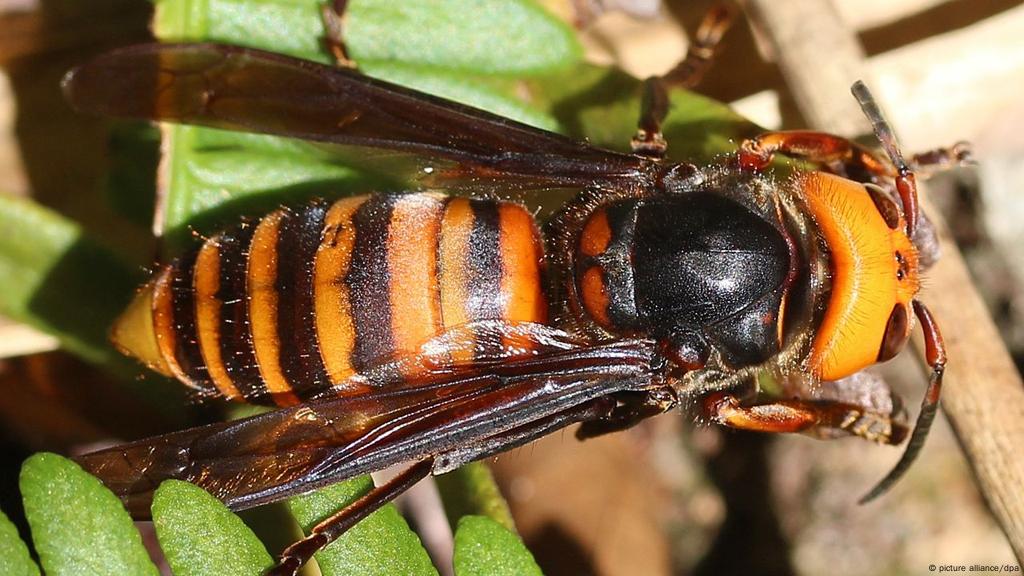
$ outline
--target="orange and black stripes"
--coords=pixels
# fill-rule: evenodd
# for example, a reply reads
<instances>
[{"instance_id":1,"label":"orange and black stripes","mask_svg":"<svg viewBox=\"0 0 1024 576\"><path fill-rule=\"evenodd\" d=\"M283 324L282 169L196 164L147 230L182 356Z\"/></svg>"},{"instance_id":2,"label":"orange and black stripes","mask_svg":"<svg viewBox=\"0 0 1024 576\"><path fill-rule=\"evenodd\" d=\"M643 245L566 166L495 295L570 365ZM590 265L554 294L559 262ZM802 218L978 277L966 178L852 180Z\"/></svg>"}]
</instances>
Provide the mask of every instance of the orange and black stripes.
<instances>
[{"instance_id":1,"label":"orange and black stripes","mask_svg":"<svg viewBox=\"0 0 1024 576\"><path fill-rule=\"evenodd\" d=\"M471 240L472 229L474 221L472 209L469 201L465 199L450 199L446 203L443 215L441 228L444 232L439 238L437 250L438 258L439 293L443 324L454 326L468 324L472 319L470 308L470 295L467 289L471 276L469 261L466 257ZM470 347L450 351L453 359L460 362L472 362L474 349Z\"/></svg>"},{"instance_id":2,"label":"orange and black stripes","mask_svg":"<svg viewBox=\"0 0 1024 576\"><path fill-rule=\"evenodd\" d=\"M211 241L216 244L220 256L219 287L215 297L220 302L219 332L220 359L232 382L244 398L264 398L267 394L257 362L251 329L249 298L247 288L248 249L257 226L246 224L220 234ZM212 362L206 358L208 368L212 369Z\"/></svg>"},{"instance_id":3,"label":"orange and black stripes","mask_svg":"<svg viewBox=\"0 0 1024 576\"><path fill-rule=\"evenodd\" d=\"M255 223L247 223L217 235L161 272L139 295L153 316L141 316L149 333L144 361L207 393L258 403L292 404L333 388L337 394L358 394L371 384L357 374L392 382L417 378L424 365L415 357L427 341L459 327L459 335L443 357L462 364L515 352L528 353L528 341L473 327L478 321L547 322L547 303L543 288L543 252L534 220L522 207L509 203L421 194L352 197L330 204L318 201L298 209L279 209ZM118 342L129 353L144 347ZM118 327L114 334L138 334Z\"/></svg>"},{"instance_id":4,"label":"orange and black stripes","mask_svg":"<svg viewBox=\"0 0 1024 576\"><path fill-rule=\"evenodd\" d=\"M500 237L501 231L497 203L478 200L468 200L472 214L472 222L469 236L468 257L468 282L466 286L467 297L465 304L468 315L472 320L502 317L504 312L501 300L500 274L494 274L502 269L502 256L500 248Z\"/></svg>"},{"instance_id":5,"label":"orange and black stripes","mask_svg":"<svg viewBox=\"0 0 1024 576\"><path fill-rule=\"evenodd\" d=\"M512 204L462 198L449 198L446 202L438 250L440 303L445 329L482 320L501 319L511 322L542 322L547 316L547 303L542 290L542 253L532 218L520 207ZM499 353L504 341L476 337L464 347L452 351L453 361L464 363Z\"/></svg>"},{"instance_id":6,"label":"orange and black stripes","mask_svg":"<svg viewBox=\"0 0 1024 576\"><path fill-rule=\"evenodd\" d=\"M320 245L326 216L329 205L323 201L316 201L305 208L302 212L284 211L285 216L278 234L277 247L278 254L276 287L278 295L277 330L279 345L279 361L285 377L297 396L302 397L330 386L330 380L319 349L314 319L315 313L313 293L314 269L315 258ZM315 344L318 350L312 350L309 343Z\"/></svg>"},{"instance_id":7,"label":"orange and black stripes","mask_svg":"<svg viewBox=\"0 0 1024 576\"><path fill-rule=\"evenodd\" d=\"M246 293L249 299L248 310L251 336L259 370L267 392L274 396L278 404L297 404L298 400L283 372L280 355L281 344L278 331L279 313L279 294L278 275L279 261L289 258L288 252L280 253L277 248L279 234L284 220L288 217L286 211L279 210L262 219L255 231L249 246Z\"/></svg>"},{"instance_id":8,"label":"orange and black stripes","mask_svg":"<svg viewBox=\"0 0 1024 576\"><path fill-rule=\"evenodd\" d=\"M351 225L356 231L350 266L345 281L352 307L351 312L354 322L355 344L351 362L357 372L362 372L384 360L391 359L395 351L392 322L390 289L392 281L389 268L388 249L389 232L393 211L399 197L388 195L377 195L364 202L353 215Z\"/></svg>"},{"instance_id":9,"label":"orange and black stripes","mask_svg":"<svg viewBox=\"0 0 1024 576\"><path fill-rule=\"evenodd\" d=\"M190 296L193 300L189 306L195 312L195 338L189 338L191 333L183 330L176 333L178 341L193 340L199 344L202 364L198 367L206 369L217 392L230 399L241 398L241 393L235 385L222 358L221 335L221 316L222 312L220 267L222 259L216 237L202 246L191 269L193 290Z\"/></svg>"},{"instance_id":10,"label":"orange and black stripes","mask_svg":"<svg viewBox=\"0 0 1024 576\"><path fill-rule=\"evenodd\" d=\"M477 200L469 200L472 218L467 255L467 277L465 308L470 321L500 318L504 317L501 287L501 275L494 272L502 270L502 256L500 248L500 235L501 231L497 205L493 202ZM473 350L474 358L491 357L500 352L500 342L475 337Z\"/></svg>"},{"instance_id":11,"label":"orange and black stripes","mask_svg":"<svg viewBox=\"0 0 1024 576\"><path fill-rule=\"evenodd\" d=\"M544 281L542 277L544 256L531 215L517 205L504 203L498 206L499 213L501 269L500 293L503 297L502 317L514 321L530 321L534 319L547 317L547 301L542 288ZM509 347L511 343L506 337L505 342Z\"/></svg>"},{"instance_id":12,"label":"orange and black stripes","mask_svg":"<svg viewBox=\"0 0 1024 576\"><path fill-rule=\"evenodd\" d=\"M367 197L359 197L341 200L333 204L326 215L321 242L314 260L313 284L314 320L320 353L330 380L337 387L353 381L347 379L355 373L352 363L355 335L352 312L352 304L345 281L351 262L355 239L355 230L351 222L352 216ZM359 386L346 386L353 392L360 390Z\"/></svg>"},{"instance_id":13,"label":"orange and black stripes","mask_svg":"<svg viewBox=\"0 0 1024 576\"><path fill-rule=\"evenodd\" d=\"M401 198L394 204L389 228L392 232L388 243L387 266L389 278L388 301L391 318L391 342L398 355L406 355L418 349L423 343L443 330L441 307L438 291L438 266L437 247L441 231L441 217L444 205L442 199L429 195L408 195ZM404 373L408 377L414 377L416 373Z\"/></svg>"},{"instance_id":14,"label":"orange and black stripes","mask_svg":"<svg viewBox=\"0 0 1024 576\"><path fill-rule=\"evenodd\" d=\"M158 318L161 311L165 316L158 322L171 328L169 335L173 340L169 345L173 350L172 366L178 366L193 388L208 389L211 385L200 348L197 335L195 296L193 289L194 270L198 252L193 252L182 257L169 275L169 295L171 300L169 309L158 310Z\"/></svg>"}]
</instances>

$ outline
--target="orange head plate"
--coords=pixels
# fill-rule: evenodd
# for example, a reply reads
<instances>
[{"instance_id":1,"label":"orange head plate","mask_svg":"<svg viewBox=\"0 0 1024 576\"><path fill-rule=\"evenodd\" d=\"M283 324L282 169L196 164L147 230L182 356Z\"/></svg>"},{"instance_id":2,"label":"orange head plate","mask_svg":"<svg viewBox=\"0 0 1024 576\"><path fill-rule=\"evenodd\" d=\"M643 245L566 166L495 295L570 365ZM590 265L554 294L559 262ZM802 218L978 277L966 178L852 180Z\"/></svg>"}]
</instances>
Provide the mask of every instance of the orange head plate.
<instances>
[{"instance_id":1,"label":"orange head plate","mask_svg":"<svg viewBox=\"0 0 1024 576\"><path fill-rule=\"evenodd\" d=\"M919 288L917 251L905 232L906 224L897 210L887 210L889 199L870 193L864 185L823 172L810 172L800 176L798 181L810 211L831 252L832 290L825 315L815 337L807 367L822 380L838 380L877 362L889 359L904 345L912 327L912 301Z\"/></svg>"}]
</instances>

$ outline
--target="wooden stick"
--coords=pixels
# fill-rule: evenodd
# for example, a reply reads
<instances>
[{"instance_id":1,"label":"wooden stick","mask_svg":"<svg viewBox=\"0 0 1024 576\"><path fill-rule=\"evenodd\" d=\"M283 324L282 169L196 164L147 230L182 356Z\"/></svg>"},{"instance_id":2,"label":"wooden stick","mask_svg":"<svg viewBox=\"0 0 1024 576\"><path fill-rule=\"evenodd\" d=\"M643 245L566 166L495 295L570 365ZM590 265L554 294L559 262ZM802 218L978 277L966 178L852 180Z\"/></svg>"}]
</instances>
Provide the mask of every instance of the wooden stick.
<instances>
[{"instance_id":1,"label":"wooden stick","mask_svg":"<svg viewBox=\"0 0 1024 576\"><path fill-rule=\"evenodd\" d=\"M857 80L868 80L864 53L854 32L846 27L831 2L824 0L789 0L782 2L767 0L750 0L746 5L748 14L757 29L764 33L776 61L799 109L811 128L845 136L871 133L871 127L854 99L849 96L849 87Z\"/></svg>"},{"instance_id":2,"label":"wooden stick","mask_svg":"<svg viewBox=\"0 0 1024 576\"><path fill-rule=\"evenodd\" d=\"M942 406L975 474L981 492L1008 539L1019 562L1024 563L1024 461L1019 452L1024 445L1024 384L968 274L965 264L943 221L923 202L925 208L939 232L944 250L941 259L928 273L930 288L922 296L945 330L949 360ZM822 73L833 68L865 77L864 55L853 31L842 24L828 0L797 0L782 3L771 0L748 0L749 11L777 51L776 57L797 103L811 127L850 136L868 133L870 128L859 111L831 100L853 103L853 98L846 97L852 78L839 73ZM915 343L919 354L923 354L922 345Z\"/></svg>"},{"instance_id":3,"label":"wooden stick","mask_svg":"<svg viewBox=\"0 0 1024 576\"><path fill-rule=\"evenodd\" d=\"M925 208L940 234L943 253L936 265L928 271L928 286L922 297L945 328L944 334L949 356L942 406L977 478L980 490L1007 537L1019 562L1024 563L1024 460L1019 452L1024 445L1024 384L991 319L982 299L974 287L968 270L945 224L925 202Z\"/></svg>"}]
</instances>

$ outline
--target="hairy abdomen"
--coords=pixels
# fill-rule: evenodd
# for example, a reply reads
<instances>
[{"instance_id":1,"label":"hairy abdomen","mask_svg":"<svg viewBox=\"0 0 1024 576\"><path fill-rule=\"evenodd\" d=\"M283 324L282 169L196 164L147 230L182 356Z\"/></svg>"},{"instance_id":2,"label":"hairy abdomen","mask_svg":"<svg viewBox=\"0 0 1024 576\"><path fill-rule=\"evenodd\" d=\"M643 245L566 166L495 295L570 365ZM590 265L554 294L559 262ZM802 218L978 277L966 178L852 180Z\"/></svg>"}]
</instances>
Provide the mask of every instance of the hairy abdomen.
<instances>
[{"instance_id":1,"label":"hairy abdomen","mask_svg":"<svg viewBox=\"0 0 1024 576\"><path fill-rule=\"evenodd\" d=\"M547 307L542 284L543 255L534 220L522 207L510 203L422 194L360 196L329 203L315 202L296 209L281 208L258 221L239 225L216 235L163 269L144 287L113 329L114 343L158 371L171 375L205 394L258 403L289 405L332 388L339 394L360 393L369 383L359 376L401 358L415 356L426 341L478 321L547 322ZM493 338L476 338L471 328L448 353L450 362L472 362L475 355L495 355ZM396 363L390 379L416 379L419 362Z\"/></svg>"}]
</instances>

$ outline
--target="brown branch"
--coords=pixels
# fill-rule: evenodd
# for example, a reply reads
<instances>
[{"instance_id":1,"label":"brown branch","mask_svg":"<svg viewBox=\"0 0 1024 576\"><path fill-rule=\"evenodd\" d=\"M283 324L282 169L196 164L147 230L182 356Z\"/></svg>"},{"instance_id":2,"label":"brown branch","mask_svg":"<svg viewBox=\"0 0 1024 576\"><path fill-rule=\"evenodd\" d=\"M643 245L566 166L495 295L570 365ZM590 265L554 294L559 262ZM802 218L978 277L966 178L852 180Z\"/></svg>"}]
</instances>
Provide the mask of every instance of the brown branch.
<instances>
[{"instance_id":1,"label":"brown branch","mask_svg":"<svg viewBox=\"0 0 1024 576\"><path fill-rule=\"evenodd\" d=\"M930 210L929 215L940 231L943 253L938 263L928 271L929 285L922 297L946 329L945 339L948 350L949 362L945 376L946 384L942 401L944 410L976 476L980 490L1007 537L1019 562L1024 562L1024 460L1019 452L1024 445L1024 384L980 296L974 286L962 257L944 224Z\"/></svg>"}]
</instances>

